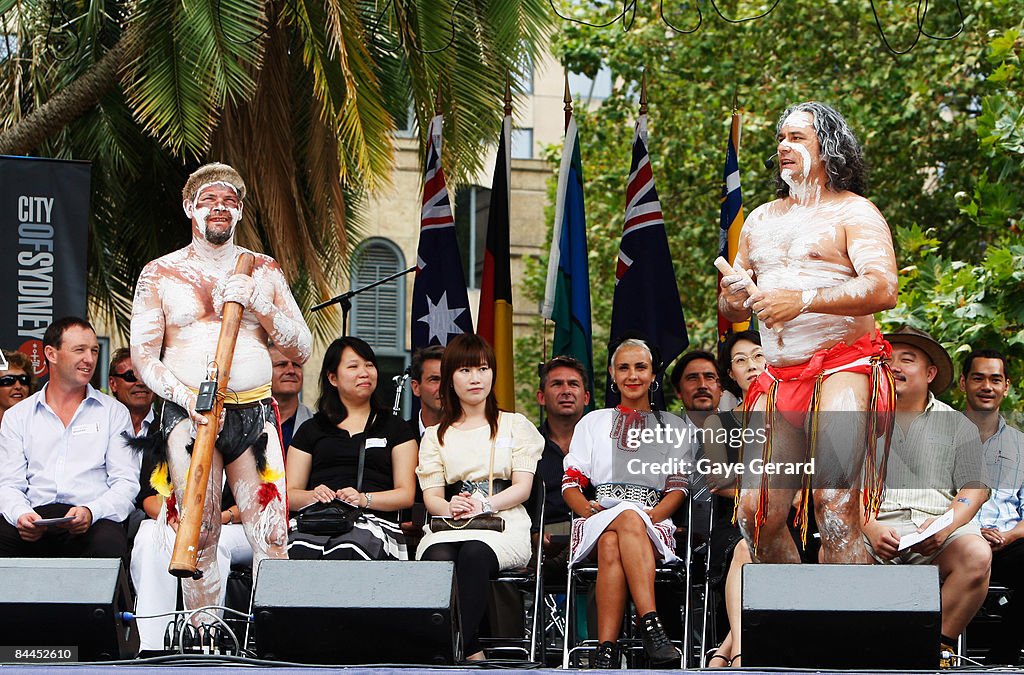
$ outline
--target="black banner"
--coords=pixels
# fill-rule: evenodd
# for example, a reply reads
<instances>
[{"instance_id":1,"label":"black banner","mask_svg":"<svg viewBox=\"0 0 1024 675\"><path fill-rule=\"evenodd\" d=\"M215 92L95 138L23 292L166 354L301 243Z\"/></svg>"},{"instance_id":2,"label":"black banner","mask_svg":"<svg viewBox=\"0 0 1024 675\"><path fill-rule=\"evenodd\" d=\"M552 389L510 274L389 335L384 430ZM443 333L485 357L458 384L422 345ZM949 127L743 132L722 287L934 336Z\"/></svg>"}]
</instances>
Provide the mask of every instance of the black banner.
<instances>
[{"instance_id":1,"label":"black banner","mask_svg":"<svg viewBox=\"0 0 1024 675\"><path fill-rule=\"evenodd\" d=\"M91 165L87 162L0 156L0 231L3 235L3 244L0 248L0 347L22 351L32 359L37 377L47 375L46 362L42 352L42 336L53 319L69 315L85 317L88 231L90 196Z\"/></svg>"}]
</instances>

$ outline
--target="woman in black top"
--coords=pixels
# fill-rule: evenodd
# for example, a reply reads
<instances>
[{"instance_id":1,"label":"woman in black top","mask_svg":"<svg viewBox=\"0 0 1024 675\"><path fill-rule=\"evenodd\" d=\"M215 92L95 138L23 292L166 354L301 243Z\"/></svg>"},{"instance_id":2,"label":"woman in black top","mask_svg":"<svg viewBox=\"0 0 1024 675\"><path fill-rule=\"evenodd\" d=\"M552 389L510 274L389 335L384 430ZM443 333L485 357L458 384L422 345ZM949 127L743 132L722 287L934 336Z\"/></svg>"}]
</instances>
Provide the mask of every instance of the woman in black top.
<instances>
[{"instance_id":1,"label":"woman in black top","mask_svg":"<svg viewBox=\"0 0 1024 675\"><path fill-rule=\"evenodd\" d=\"M295 559L408 559L406 540L397 522L398 510L411 507L414 499L417 444L409 427L381 404L375 395L377 383L377 364L375 355L367 343L353 336L334 340L326 352L320 374L320 395L315 416L296 431L287 455L287 476L289 507L294 512L317 502L328 503L336 499L363 509L364 515L348 533L334 536L307 534L294 529L289 536L289 557ZM361 487L358 478L359 455L364 447L365 455Z\"/></svg>"}]
</instances>

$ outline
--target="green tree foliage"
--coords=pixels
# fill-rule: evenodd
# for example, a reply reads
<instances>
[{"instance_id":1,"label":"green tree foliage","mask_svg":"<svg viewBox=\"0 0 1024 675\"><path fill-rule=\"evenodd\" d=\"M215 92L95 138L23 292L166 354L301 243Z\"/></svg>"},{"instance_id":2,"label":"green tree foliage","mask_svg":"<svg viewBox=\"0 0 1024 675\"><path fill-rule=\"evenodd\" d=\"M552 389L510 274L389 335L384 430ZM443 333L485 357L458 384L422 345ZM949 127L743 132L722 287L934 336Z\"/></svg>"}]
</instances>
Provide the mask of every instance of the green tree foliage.
<instances>
[{"instance_id":1,"label":"green tree foliage","mask_svg":"<svg viewBox=\"0 0 1024 675\"><path fill-rule=\"evenodd\" d=\"M1021 379L1024 375L1024 247L1020 244L1021 192L1024 181L1024 75L1020 68L1020 55L1024 46L1019 25L992 38L986 57L991 69L977 120L977 138L972 145L977 157L977 170L956 196L960 208L980 246L959 251L943 247L943 232L934 226L923 232L920 227L901 228L897 231L903 254L898 308L884 316L887 325L906 323L928 330L943 343L958 363L974 348L989 347L1004 351L1010 358L1009 377L1015 385L1003 409L1019 409ZM948 395L958 403L962 397L957 390Z\"/></svg>"},{"instance_id":2,"label":"green tree foliage","mask_svg":"<svg viewBox=\"0 0 1024 675\"><path fill-rule=\"evenodd\" d=\"M862 143L870 168L868 195L893 227L900 267L903 294L900 307L885 318L887 325L903 319L937 330L954 350L970 339L1020 338L1020 311L1009 297L998 306L990 294L1004 283L1019 285L1020 257L998 243L1012 237L1010 228L1019 216L1018 195L1022 194L1020 100L1010 82L1019 82L1019 38L1003 30L1020 22L1019 3L997 0L967 7L963 33L948 41L920 38L908 56L895 56L884 49L868 3L785 0L767 17L738 25L707 11L696 33L675 33L659 18L657 4L642 3L631 29L624 33L618 23L601 29L565 22L556 39L556 51L571 71L594 75L601 63L611 68L616 85L610 98L591 110L577 102L586 191L596 363L603 363L610 320L615 258L622 227L630 147L642 69L647 68L652 166L663 208L692 347L714 346L716 330L716 277L712 263L718 248L719 199L730 117L734 101L744 114L740 162L745 211L774 198L774 171L765 169L762 161L776 151L775 123L787 105L812 98L839 108ZM914 3L875 3L887 39L896 50L911 45L917 34ZM950 313L949 300L936 295L938 287L951 294L964 280L969 275L982 298L963 297L961 324L940 327L938 316ZM932 3L923 25L932 36L955 34L960 22L953 3ZM681 30L697 23L694 6L710 9L705 3L664 3L665 18ZM598 24L611 18L595 3L571 3L562 11ZM717 3L733 19L763 12L770 2ZM543 260L526 290L538 296L543 293ZM539 340L531 339L523 346L539 352ZM989 46L993 30L999 37Z\"/></svg>"}]
</instances>

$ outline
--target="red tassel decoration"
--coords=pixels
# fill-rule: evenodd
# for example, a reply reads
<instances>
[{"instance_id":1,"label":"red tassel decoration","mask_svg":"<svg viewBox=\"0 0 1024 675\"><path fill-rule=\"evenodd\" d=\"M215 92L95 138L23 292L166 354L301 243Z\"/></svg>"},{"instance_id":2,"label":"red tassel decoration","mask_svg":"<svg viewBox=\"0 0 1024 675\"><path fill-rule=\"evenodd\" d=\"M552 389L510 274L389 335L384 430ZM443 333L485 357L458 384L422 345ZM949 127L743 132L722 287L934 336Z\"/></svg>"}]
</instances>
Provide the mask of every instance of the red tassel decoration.
<instances>
[{"instance_id":1,"label":"red tassel decoration","mask_svg":"<svg viewBox=\"0 0 1024 675\"><path fill-rule=\"evenodd\" d=\"M178 520L178 514L176 506L176 496L173 492L166 501L167 515L168 520Z\"/></svg>"},{"instance_id":2,"label":"red tassel decoration","mask_svg":"<svg viewBox=\"0 0 1024 675\"><path fill-rule=\"evenodd\" d=\"M264 509L272 500L280 498L280 493L275 483L262 483L258 491L258 499L261 509Z\"/></svg>"}]
</instances>

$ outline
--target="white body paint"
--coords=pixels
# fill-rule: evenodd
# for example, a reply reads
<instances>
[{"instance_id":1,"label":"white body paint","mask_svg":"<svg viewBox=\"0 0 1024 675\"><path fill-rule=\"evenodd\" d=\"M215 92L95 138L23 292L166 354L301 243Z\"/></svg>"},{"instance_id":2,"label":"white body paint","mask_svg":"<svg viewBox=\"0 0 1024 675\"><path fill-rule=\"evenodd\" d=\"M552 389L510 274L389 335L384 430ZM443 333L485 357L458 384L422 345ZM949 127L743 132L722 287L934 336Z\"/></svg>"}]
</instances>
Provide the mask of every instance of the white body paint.
<instances>
[{"instance_id":1,"label":"white body paint","mask_svg":"<svg viewBox=\"0 0 1024 675\"><path fill-rule=\"evenodd\" d=\"M190 401L188 389L196 389L207 376L207 365L213 358L220 329L223 307L222 294L224 285L232 274L237 256L245 250L229 243L216 247L195 239L191 245L149 263L140 276L136 291L131 334L134 361L143 379L158 395L184 406ZM252 309L244 310L228 384L232 391L246 391L269 383L273 373L267 345L268 337L302 361L307 360L311 347L311 335L303 320L282 273L271 257L255 253L256 259L253 277L263 303L254 309L270 315L271 331L266 330Z\"/></svg>"},{"instance_id":2,"label":"white body paint","mask_svg":"<svg viewBox=\"0 0 1024 675\"><path fill-rule=\"evenodd\" d=\"M820 196L820 186L807 182L810 172L812 160L809 151L802 145L783 141L778 145L791 149L802 156L802 169L799 176L795 176L791 168L786 167L781 170L780 175L789 187L791 194L797 201L805 203Z\"/></svg>"},{"instance_id":3,"label":"white body paint","mask_svg":"<svg viewBox=\"0 0 1024 675\"><path fill-rule=\"evenodd\" d=\"M131 333L132 360L142 379L160 396L193 411L197 386L207 378L207 367L214 356L222 322L223 294L242 249L230 241L221 245L212 245L200 235L198 218L194 220L192 244L149 263L141 273L134 298ZM283 354L302 363L308 359L312 338L277 263L268 256L254 253L253 288L247 295L227 385L230 391L242 392L270 384L273 368L267 344L270 337ZM283 499L273 499L265 509L260 506L257 493L262 481L250 450L227 466L227 474L256 563L267 557L285 557L287 515ZM219 453L215 453L203 516L198 567L205 572L201 580L186 580L183 587L186 605L193 608L217 602L221 583L216 565L216 544L220 529L220 490L223 463ZM186 503L183 494L190 457L185 448L192 436L187 420L176 427L168 438L168 463L179 506ZM279 495L285 495L284 459L273 420L264 423L267 435L266 460L273 474L280 476L275 482ZM209 617L196 616L195 623L210 622Z\"/></svg>"},{"instance_id":4,"label":"white body paint","mask_svg":"<svg viewBox=\"0 0 1024 675\"><path fill-rule=\"evenodd\" d=\"M869 269L883 274L893 290L898 282L889 264L892 253L889 229L883 218L868 200L845 192L840 199L823 200L814 199L809 203L780 200L758 207L746 221L742 235L748 239L747 263L754 272L758 287L764 292L779 289L799 290L816 289L822 299L842 295L866 297L872 288L871 281L860 276ZM766 358L772 365L789 365L806 362L815 352L842 342L852 342L873 328L873 315L850 316L814 313L804 313L784 323L777 332L761 326L761 335ZM855 223L872 236L861 238L847 246L847 225Z\"/></svg>"}]
</instances>

